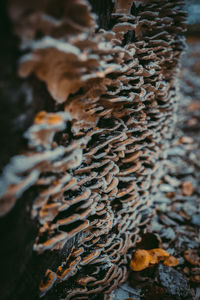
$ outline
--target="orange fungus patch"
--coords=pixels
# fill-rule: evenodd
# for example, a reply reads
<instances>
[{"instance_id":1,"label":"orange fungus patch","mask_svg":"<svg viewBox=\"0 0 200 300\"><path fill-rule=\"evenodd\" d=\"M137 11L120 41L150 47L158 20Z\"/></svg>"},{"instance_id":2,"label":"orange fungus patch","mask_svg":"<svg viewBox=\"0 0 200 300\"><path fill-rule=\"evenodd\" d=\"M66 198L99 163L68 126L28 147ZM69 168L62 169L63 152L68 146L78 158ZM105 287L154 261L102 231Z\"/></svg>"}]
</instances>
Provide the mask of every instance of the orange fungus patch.
<instances>
[{"instance_id":1,"label":"orange fungus patch","mask_svg":"<svg viewBox=\"0 0 200 300\"><path fill-rule=\"evenodd\" d=\"M148 267L150 262L151 258L148 252L149 251L144 250L140 250L140 249L136 251L133 259L130 264L131 269L134 271L139 271L143 270Z\"/></svg>"}]
</instances>

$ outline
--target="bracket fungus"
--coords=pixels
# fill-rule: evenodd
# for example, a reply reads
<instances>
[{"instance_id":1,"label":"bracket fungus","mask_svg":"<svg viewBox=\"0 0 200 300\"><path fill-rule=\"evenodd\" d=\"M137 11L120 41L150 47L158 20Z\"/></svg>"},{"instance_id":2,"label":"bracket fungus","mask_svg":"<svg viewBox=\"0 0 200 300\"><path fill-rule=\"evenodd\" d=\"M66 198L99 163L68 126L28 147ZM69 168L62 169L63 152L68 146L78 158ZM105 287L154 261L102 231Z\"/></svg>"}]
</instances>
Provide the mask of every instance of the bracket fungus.
<instances>
[{"instance_id":1,"label":"bracket fungus","mask_svg":"<svg viewBox=\"0 0 200 300\"><path fill-rule=\"evenodd\" d=\"M19 257L28 254L25 267L16 268L17 277L25 279L26 284L14 280L5 291L21 299L26 295L30 299L36 299L39 294L44 299L93 299L97 296L101 299L109 299L109 293L127 279L128 263L135 245L140 239L140 231L145 228L153 213L153 196L158 185L163 160L174 125L177 100L177 85L176 76L181 52L184 47L185 13L182 9L183 0L104 1L94 0L57 1L53 0L37 1L11 0L8 7L13 28L20 41L21 58L19 59L18 74L25 82L32 78L46 85L45 93L51 97L55 107L47 111L41 110L36 113L33 123L23 134L27 142L3 169L0 179L1 189L0 209L1 215L11 227L13 215L24 206L24 214L35 224L34 239L27 248L25 240L16 241L21 245ZM33 275L27 278L24 269L29 269ZM19 225L21 221L16 221L16 232ZM28 287L33 285L31 294ZM145 264L149 261L148 255Z\"/></svg>"}]
</instances>

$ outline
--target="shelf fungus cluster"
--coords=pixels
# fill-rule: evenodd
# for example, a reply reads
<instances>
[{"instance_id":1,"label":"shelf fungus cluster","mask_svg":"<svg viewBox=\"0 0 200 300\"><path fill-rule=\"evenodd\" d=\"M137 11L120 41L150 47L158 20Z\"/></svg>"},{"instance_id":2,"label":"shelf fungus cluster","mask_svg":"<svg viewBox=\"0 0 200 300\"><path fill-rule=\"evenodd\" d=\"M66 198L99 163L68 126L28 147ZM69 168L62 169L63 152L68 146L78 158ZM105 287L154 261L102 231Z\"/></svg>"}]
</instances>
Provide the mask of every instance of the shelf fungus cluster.
<instances>
[{"instance_id":1,"label":"shelf fungus cluster","mask_svg":"<svg viewBox=\"0 0 200 300\"><path fill-rule=\"evenodd\" d=\"M162 161L173 129L177 99L177 89L176 74L179 62L179 57L184 46L184 40L181 35L185 28L185 15L181 0L146 0L136 1L110 0L37 1L11 0L9 6L9 15L13 25L13 30L20 40L21 57L19 61L18 76L26 81L31 76L46 84L46 93L50 94L55 104L53 111L41 111L36 114L33 123L23 134L28 144L4 167L1 178L1 192L0 209L2 218L12 211L24 193L30 189L36 191L30 210L30 218L38 223L38 233L33 245L33 253L37 253L36 259L41 256L56 253L59 258L57 263L47 262L38 289L39 296L43 299L93 299L98 295L99 299L108 299L112 290L125 280L132 250L140 238L139 234L151 218L153 197L157 187Z\"/></svg>"}]
</instances>

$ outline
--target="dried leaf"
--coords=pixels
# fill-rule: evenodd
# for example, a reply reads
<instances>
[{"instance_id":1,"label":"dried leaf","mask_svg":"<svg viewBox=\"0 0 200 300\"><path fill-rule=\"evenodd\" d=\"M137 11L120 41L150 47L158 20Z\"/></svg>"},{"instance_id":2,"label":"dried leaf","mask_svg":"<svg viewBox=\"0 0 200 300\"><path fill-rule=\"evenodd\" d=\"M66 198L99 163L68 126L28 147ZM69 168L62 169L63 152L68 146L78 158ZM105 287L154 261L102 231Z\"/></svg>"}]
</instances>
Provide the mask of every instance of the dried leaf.
<instances>
[{"instance_id":1,"label":"dried leaf","mask_svg":"<svg viewBox=\"0 0 200 300\"><path fill-rule=\"evenodd\" d=\"M200 275L195 275L197 276L192 276L190 277L190 281L197 283L200 283Z\"/></svg>"},{"instance_id":2,"label":"dried leaf","mask_svg":"<svg viewBox=\"0 0 200 300\"><path fill-rule=\"evenodd\" d=\"M189 181L187 181L183 183L182 186L182 195L187 196L191 196L193 194L194 190L194 188L191 182Z\"/></svg>"},{"instance_id":3,"label":"dried leaf","mask_svg":"<svg viewBox=\"0 0 200 300\"><path fill-rule=\"evenodd\" d=\"M188 106L188 108L187 106L188 111L193 112L194 111L198 111L199 110L200 112L200 102L198 101L192 101Z\"/></svg>"},{"instance_id":4,"label":"dried leaf","mask_svg":"<svg viewBox=\"0 0 200 300\"><path fill-rule=\"evenodd\" d=\"M190 269L187 267L186 266L183 270L183 272L187 275L191 274L190 273Z\"/></svg>"},{"instance_id":5,"label":"dried leaf","mask_svg":"<svg viewBox=\"0 0 200 300\"><path fill-rule=\"evenodd\" d=\"M194 275L200 275L200 268L196 267L191 269L191 274Z\"/></svg>"},{"instance_id":6,"label":"dried leaf","mask_svg":"<svg viewBox=\"0 0 200 300\"><path fill-rule=\"evenodd\" d=\"M181 144L192 144L194 142L193 138L186 136L182 136L184 137L179 138L178 142Z\"/></svg>"},{"instance_id":7,"label":"dried leaf","mask_svg":"<svg viewBox=\"0 0 200 300\"><path fill-rule=\"evenodd\" d=\"M187 126L191 127L196 126L197 126L198 122L198 120L196 118L192 118L187 121Z\"/></svg>"},{"instance_id":8,"label":"dried leaf","mask_svg":"<svg viewBox=\"0 0 200 300\"><path fill-rule=\"evenodd\" d=\"M200 256L198 254L197 250L189 249L190 250L186 250L184 253L184 256L185 260L191 264L196 266L200 266Z\"/></svg>"},{"instance_id":9,"label":"dried leaf","mask_svg":"<svg viewBox=\"0 0 200 300\"><path fill-rule=\"evenodd\" d=\"M170 199L174 197L175 195L175 193L173 192L169 192L165 193L166 197Z\"/></svg>"}]
</instances>

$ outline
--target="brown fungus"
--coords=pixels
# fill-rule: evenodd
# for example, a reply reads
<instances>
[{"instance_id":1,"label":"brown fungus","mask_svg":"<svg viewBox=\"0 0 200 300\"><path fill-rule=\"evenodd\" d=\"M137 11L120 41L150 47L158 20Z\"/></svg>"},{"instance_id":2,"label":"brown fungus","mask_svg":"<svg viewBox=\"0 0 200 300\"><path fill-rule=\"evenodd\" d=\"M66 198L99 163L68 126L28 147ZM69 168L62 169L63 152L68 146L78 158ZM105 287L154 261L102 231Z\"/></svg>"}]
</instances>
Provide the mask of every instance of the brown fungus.
<instances>
[{"instance_id":1,"label":"brown fungus","mask_svg":"<svg viewBox=\"0 0 200 300\"><path fill-rule=\"evenodd\" d=\"M39 224L33 247L33 257L37 253L39 257L44 257L45 272L41 274L40 292L43 299L89 299L103 294L104 299L108 299L110 292L126 279L128 262L133 249L140 238L140 229L148 223L152 215L153 195L159 182L160 174L157 170L161 167L173 128L177 97L174 76L178 66L179 58L184 43L181 35L185 27L181 0L171 0L107 1L109 15L109 19L105 26L102 15L105 10L104 2L89 0L61 1L50 0L38 1L11 0L9 6L13 27L20 40L24 55L20 58L18 74L26 81L33 77L46 84L46 93L51 95L55 104L51 111L42 111L36 114L32 125L26 131L24 135L28 142L26 147L10 160L9 164L4 168L0 181L2 185L0 202L1 214L5 216L27 191L35 191L30 208L30 216ZM54 260L54 255L60 257Z\"/></svg>"}]
</instances>

